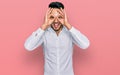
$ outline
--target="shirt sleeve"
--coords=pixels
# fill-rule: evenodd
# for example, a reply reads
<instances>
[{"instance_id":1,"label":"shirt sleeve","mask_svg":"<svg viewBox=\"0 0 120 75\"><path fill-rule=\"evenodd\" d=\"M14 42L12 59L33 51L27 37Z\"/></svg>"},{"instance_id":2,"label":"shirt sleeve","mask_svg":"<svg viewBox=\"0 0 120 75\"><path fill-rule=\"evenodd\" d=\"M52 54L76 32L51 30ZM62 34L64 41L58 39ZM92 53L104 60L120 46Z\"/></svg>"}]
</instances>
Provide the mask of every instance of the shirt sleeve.
<instances>
[{"instance_id":1,"label":"shirt sleeve","mask_svg":"<svg viewBox=\"0 0 120 75\"><path fill-rule=\"evenodd\" d=\"M69 31L72 37L72 39L73 43L77 45L79 47L83 49L85 49L89 47L90 43L87 37L84 35L78 30L74 27L72 25L72 27Z\"/></svg>"},{"instance_id":2,"label":"shirt sleeve","mask_svg":"<svg viewBox=\"0 0 120 75\"><path fill-rule=\"evenodd\" d=\"M45 31L43 30L39 27L39 28L30 35L25 41L24 46L26 50L31 51L35 49L42 44L43 44L43 35Z\"/></svg>"}]
</instances>

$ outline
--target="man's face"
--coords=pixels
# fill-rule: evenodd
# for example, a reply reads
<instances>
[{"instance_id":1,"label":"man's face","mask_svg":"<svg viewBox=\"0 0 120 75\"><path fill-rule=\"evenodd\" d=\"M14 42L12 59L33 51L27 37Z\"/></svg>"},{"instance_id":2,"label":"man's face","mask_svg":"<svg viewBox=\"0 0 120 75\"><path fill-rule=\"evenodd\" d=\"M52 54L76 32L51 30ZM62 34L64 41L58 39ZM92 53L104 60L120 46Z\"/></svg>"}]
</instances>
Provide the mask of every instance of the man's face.
<instances>
[{"instance_id":1,"label":"man's face","mask_svg":"<svg viewBox=\"0 0 120 75\"><path fill-rule=\"evenodd\" d=\"M53 24L52 22L51 27L54 28L52 29L56 31L60 30L64 21L64 19L63 15L59 12L60 10L61 9L54 8L52 12L51 13L50 18L49 16L50 20L53 20Z\"/></svg>"}]
</instances>

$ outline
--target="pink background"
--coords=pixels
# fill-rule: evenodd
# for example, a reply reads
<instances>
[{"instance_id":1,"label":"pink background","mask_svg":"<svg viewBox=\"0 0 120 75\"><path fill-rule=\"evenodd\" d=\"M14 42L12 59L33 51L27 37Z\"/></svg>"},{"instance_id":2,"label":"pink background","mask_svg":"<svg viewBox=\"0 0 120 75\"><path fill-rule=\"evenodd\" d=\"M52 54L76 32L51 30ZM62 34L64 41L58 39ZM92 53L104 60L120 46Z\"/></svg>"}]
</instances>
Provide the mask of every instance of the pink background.
<instances>
[{"instance_id":1,"label":"pink background","mask_svg":"<svg viewBox=\"0 0 120 75\"><path fill-rule=\"evenodd\" d=\"M67 14L70 24L74 26L87 36L89 39L91 44L89 48L85 50L83 50L75 46L74 50L73 59L73 63L75 75L120 75L120 46L119 48L120 42L120 1L118 0L60 0L65 6ZM41 47L39 47L35 50L31 52L25 50L24 45L24 43L27 37L43 23L43 18L47 9L48 4L52 1L55 1L53 0L1 0L0 3L0 75L43 75L43 64L44 66L43 52Z\"/></svg>"}]
</instances>

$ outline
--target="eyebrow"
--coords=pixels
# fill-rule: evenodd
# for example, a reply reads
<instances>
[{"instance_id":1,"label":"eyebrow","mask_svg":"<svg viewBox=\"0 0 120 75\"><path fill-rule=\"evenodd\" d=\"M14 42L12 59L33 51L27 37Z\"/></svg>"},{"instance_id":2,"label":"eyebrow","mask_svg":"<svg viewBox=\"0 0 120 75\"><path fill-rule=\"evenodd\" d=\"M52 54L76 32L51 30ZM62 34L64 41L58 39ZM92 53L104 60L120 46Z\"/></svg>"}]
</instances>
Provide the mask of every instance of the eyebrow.
<instances>
[{"instance_id":1,"label":"eyebrow","mask_svg":"<svg viewBox=\"0 0 120 75\"><path fill-rule=\"evenodd\" d=\"M57 16L62 16L62 17L64 16L60 14ZM54 14L51 14L51 16L54 16Z\"/></svg>"}]
</instances>

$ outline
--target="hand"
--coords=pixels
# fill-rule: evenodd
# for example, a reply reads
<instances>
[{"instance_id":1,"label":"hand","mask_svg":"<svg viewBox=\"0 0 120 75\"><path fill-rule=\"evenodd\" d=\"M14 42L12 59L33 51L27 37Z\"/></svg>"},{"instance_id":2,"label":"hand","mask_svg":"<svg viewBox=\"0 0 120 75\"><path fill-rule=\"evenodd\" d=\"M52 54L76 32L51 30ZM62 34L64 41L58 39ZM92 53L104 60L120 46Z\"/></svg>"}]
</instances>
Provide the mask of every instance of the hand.
<instances>
[{"instance_id":1,"label":"hand","mask_svg":"<svg viewBox=\"0 0 120 75\"><path fill-rule=\"evenodd\" d=\"M66 14L65 9L63 10L61 7L60 10L57 11L64 17L64 22L62 23L69 31L72 27L68 22Z\"/></svg>"},{"instance_id":2,"label":"hand","mask_svg":"<svg viewBox=\"0 0 120 75\"><path fill-rule=\"evenodd\" d=\"M40 27L44 30L45 30L51 25L54 20L49 19L49 17L52 15L50 15L54 8L49 8L46 13L45 17L45 21L43 25Z\"/></svg>"}]
</instances>

